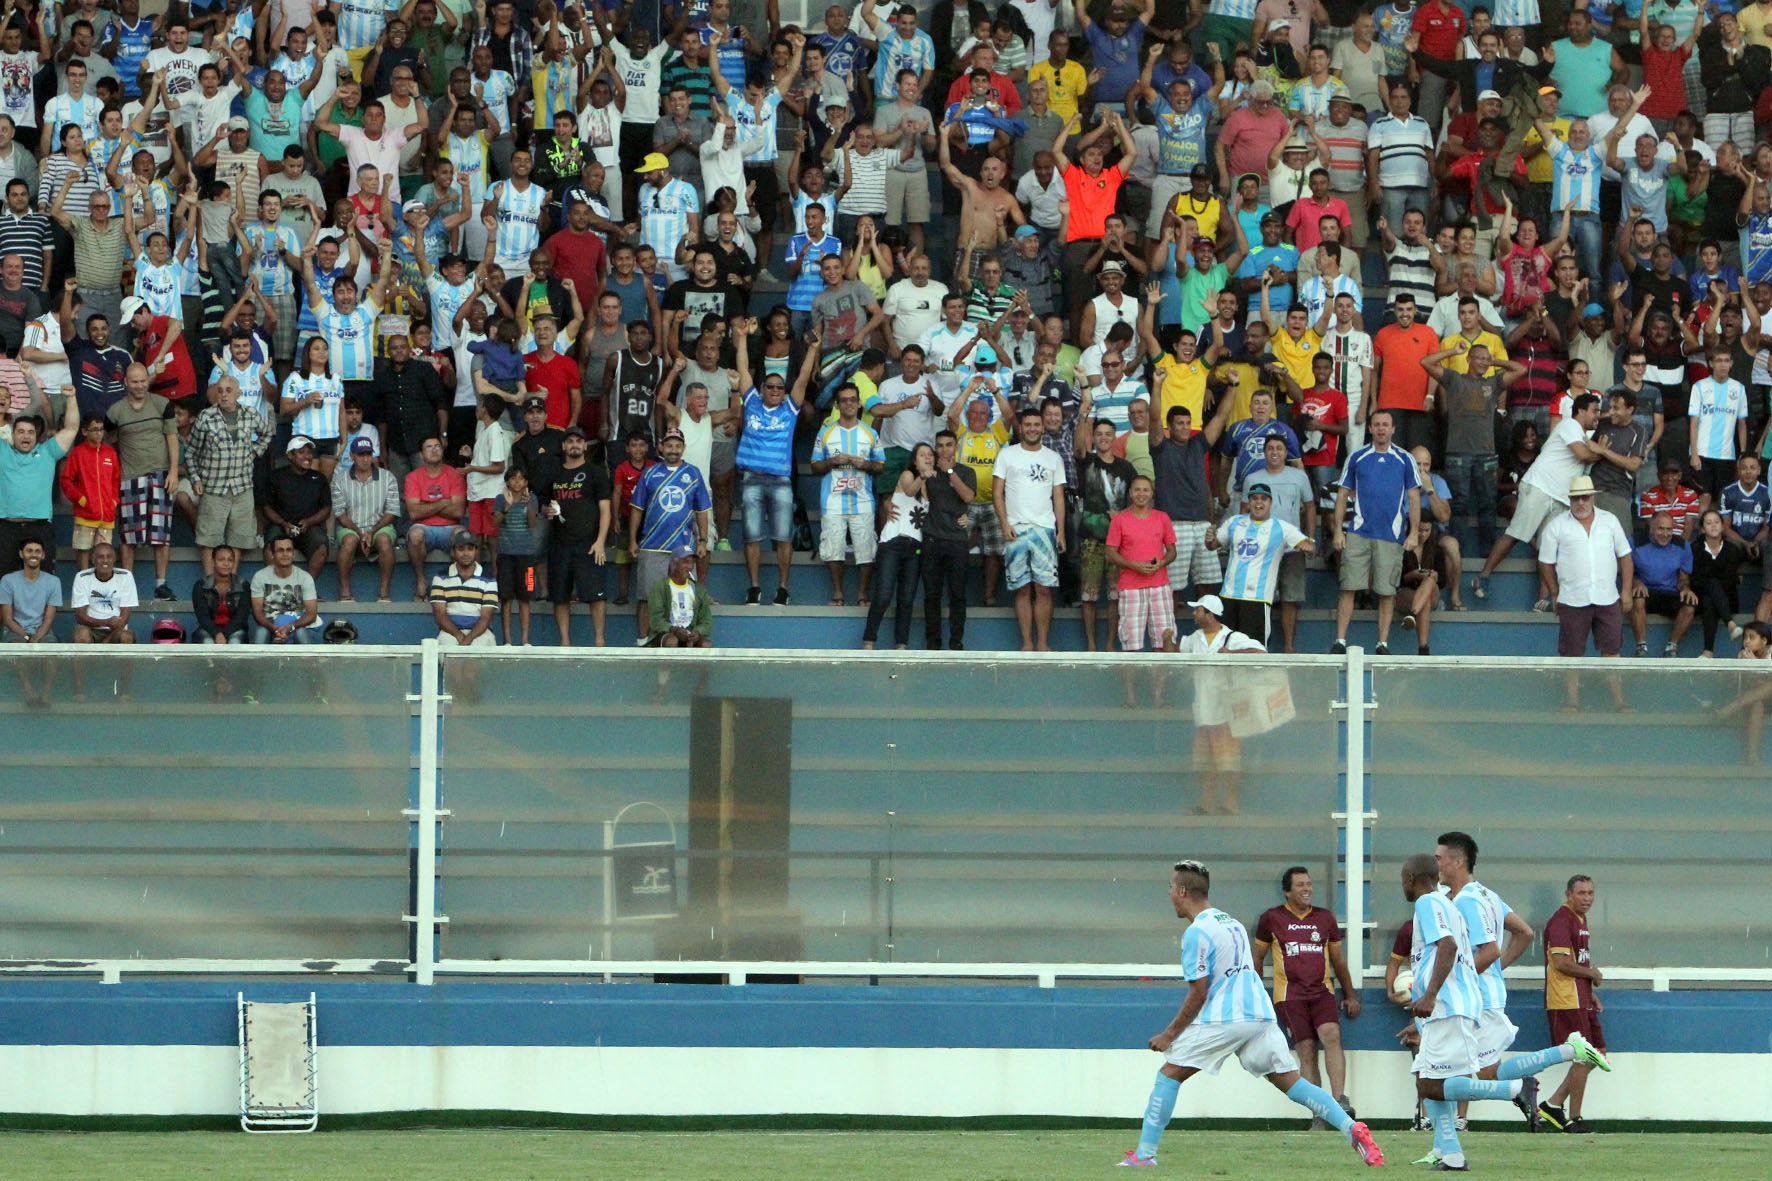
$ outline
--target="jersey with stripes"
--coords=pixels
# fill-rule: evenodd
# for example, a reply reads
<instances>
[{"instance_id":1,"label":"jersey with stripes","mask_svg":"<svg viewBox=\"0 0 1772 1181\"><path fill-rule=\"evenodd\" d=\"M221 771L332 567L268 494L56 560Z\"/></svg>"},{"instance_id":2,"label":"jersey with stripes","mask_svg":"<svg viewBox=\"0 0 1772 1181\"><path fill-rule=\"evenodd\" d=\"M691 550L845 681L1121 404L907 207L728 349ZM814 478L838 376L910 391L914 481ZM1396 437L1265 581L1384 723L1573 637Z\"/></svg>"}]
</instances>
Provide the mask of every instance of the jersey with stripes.
<instances>
[{"instance_id":1,"label":"jersey with stripes","mask_svg":"<svg viewBox=\"0 0 1772 1181\"><path fill-rule=\"evenodd\" d=\"M1182 960L1186 980L1209 979L1207 998L1194 1024L1220 1024L1275 1020L1275 1012L1255 964L1248 935L1240 922L1214 907L1196 915L1183 937Z\"/></svg>"}]
</instances>

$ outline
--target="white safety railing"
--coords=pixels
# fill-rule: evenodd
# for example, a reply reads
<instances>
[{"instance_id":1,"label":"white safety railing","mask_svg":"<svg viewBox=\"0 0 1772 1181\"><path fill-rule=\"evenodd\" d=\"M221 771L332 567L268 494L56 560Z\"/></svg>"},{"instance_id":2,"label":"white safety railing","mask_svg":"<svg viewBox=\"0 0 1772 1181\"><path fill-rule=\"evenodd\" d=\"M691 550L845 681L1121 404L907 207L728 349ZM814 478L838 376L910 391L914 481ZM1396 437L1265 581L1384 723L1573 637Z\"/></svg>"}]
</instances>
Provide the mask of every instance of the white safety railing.
<instances>
[{"instance_id":1,"label":"white safety railing","mask_svg":"<svg viewBox=\"0 0 1772 1181\"><path fill-rule=\"evenodd\" d=\"M1179 669L1200 667L1157 652L1096 658L1035 653L841 652L822 650L716 650L687 653L644 653L615 650L441 650L433 640L416 647L352 648L350 657L391 656L411 660L414 690L407 695L415 734L411 801L399 816L411 824L411 912L400 916L411 932L407 958L56 958L0 960L0 976L94 976L113 983L130 976L401 976L423 986L445 977L712 977L737 986L762 977L831 980L921 979L1023 981L1048 989L1066 981L1174 981L1182 972L1174 963L972 962L905 962L893 960L612 959L605 941L583 959L442 957L439 953L439 933L449 920L439 902L441 827L452 815L440 785L445 726L452 701L444 674L445 663L461 662L462 683L471 683L474 664L485 661L570 662L594 682L600 667L643 661L667 671L676 660L712 667L801 665L853 672L862 662L975 670L984 664L1002 666L1004 683L1013 685L1020 669L1080 665ZM1370 788L1374 671L1453 669L1567 674L1707 677L1723 662L1580 660L1454 656L1432 660L1374 658L1355 646L1344 656L1287 657L1289 667L1337 670L1341 693L1330 703L1341 738L1339 808L1328 815L1340 834L1335 899L1338 916L1350 932L1372 932L1370 827L1379 819ZM1607 982L1655 989L1718 984L1772 987L1772 967L1607 965ZM203 660L238 669L264 657L264 651L169 647L104 654L106 659L136 662ZM1368 962L1367 938L1357 936L1343 944L1352 976L1367 986L1383 981L1384 964ZM53 644L21 658L16 649L0 655L0 674L9 660L82 660L93 651ZM1506 974L1522 982L1543 980L1543 967L1522 964ZM0 802L0 865L8 851L5 802ZM334 650L311 649L279 658L323 660Z\"/></svg>"}]
</instances>

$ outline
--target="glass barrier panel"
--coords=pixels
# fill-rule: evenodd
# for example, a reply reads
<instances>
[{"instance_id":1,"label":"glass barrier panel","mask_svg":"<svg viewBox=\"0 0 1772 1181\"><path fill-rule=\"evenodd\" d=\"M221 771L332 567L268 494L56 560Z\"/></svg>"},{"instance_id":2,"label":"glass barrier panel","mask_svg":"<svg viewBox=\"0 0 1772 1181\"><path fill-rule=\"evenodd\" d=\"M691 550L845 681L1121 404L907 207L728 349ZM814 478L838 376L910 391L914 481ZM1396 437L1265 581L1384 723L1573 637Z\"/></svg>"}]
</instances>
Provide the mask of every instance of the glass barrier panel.
<instances>
[{"instance_id":1,"label":"glass barrier panel","mask_svg":"<svg viewBox=\"0 0 1772 1181\"><path fill-rule=\"evenodd\" d=\"M1762 861L1770 822L1764 769L1749 762L1750 738L1763 721L1768 672L1738 661L1664 663L1627 660L1584 662L1577 671L1527 662L1377 663L1373 666L1372 799L1377 816L1371 836L1373 933L1368 962L1383 966L1398 928L1410 916L1399 885L1400 862L1412 852L1432 852L1437 835L1456 828L1479 843L1478 877L1539 931L1563 902L1566 879L1584 873L1595 880L1596 900L1588 919L1591 952L1598 966L1765 968L1772 960L1772 935L1749 891L1723 885L1736 867ZM1522 963L1544 963L1541 941Z\"/></svg>"},{"instance_id":2,"label":"glass barrier panel","mask_svg":"<svg viewBox=\"0 0 1772 1181\"><path fill-rule=\"evenodd\" d=\"M1173 961L1181 934L1165 896L1169 864L1181 857L1199 858L1215 871L1214 901L1249 922L1279 899L1278 874L1293 863L1312 869L1319 903L1335 907L1338 788L1338 664L1230 658L1213 663L950 659L743 659L649 653L584 660L446 653L441 802L450 810L443 837L444 958L653 959L1075 963Z\"/></svg>"},{"instance_id":3,"label":"glass barrier panel","mask_svg":"<svg viewBox=\"0 0 1772 1181\"><path fill-rule=\"evenodd\" d=\"M411 692L415 653L373 654L319 646L289 653L122 650L30 655L12 644L0 650L0 710L11 717L0 806L0 958L11 960L125 958L302 959L409 959L405 914L410 880L408 806L414 753Z\"/></svg>"}]
</instances>

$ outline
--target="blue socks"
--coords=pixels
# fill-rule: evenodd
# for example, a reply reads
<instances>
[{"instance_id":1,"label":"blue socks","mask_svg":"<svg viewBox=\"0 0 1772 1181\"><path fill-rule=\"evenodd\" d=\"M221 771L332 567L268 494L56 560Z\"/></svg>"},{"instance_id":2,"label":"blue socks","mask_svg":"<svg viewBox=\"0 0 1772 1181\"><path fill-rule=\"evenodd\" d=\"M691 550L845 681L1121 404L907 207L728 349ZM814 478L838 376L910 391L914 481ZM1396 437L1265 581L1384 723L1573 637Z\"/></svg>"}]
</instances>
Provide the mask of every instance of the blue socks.
<instances>
[{"instance_id":1,"label":"blue socks","mask_svg":"<svg viewBox=\"0 0 1772 1181\"><path fill-rule=\"evenodd\" d=\"M1483 1080L1465 1077L1456 1077L1443 1080L1444 1092L1447 1100L1455 1103L1460 1101L1490 1099L1513 1099L1520 1092L1520 1085L1517 1081Z\"/></svg>"},{"instance_id":2,"label":"blue socks","mask_svg":"<svg viewBox=\"0 0 1772 1181\"><path fill-rule=\"evenodd\" d=\"M1155 1081L1143 1120L1143 1127L1136 1152L1140 1158L1152 1158L1156 1157L1159 1140L1173 1113L1180 1085L1179 1081L1159 1072Z\"/></svg>"},{"instance_id":3,"label":"blue socks","mask_svg":"<svg viewBox=\"0 0 1772 1181\"><path fill-rule=\"evenodd\" d=\"M1520 1079L1538 1074L1544 1070L1561 1063L1573 1061L1574 1049L1566 1045L1557 1045L1533 1053L1517 1055L1501 1063L1498 1069L1498 1080Z\"/></svg>"},{"instance_id":4,"label":"blue socks","mask_svg":"<svg viewBox=\"0 0 1772 1181\"><path fill-rule=\"evenodd\" d=\"M1301 1078L1285 1093L1289 1099L1306 1108L1345 1135L1354 1121L1327 1091Z\"/></svg>"},{"instance_id":5,"label":"blue socks","mask_svg":"<svg viewBox=\"0 0 1772 1181\"><path fill-rule=\"evenodd\" d=\"M1464 1156L1456 1129L1456 1103L1451 1101L1426 1099L1423 1103L1426 1112L1434 1127L1434 1146L1441 1159L1449 1165L1456 1166L1464 1164Z\"/></svg>"}]
</instances>

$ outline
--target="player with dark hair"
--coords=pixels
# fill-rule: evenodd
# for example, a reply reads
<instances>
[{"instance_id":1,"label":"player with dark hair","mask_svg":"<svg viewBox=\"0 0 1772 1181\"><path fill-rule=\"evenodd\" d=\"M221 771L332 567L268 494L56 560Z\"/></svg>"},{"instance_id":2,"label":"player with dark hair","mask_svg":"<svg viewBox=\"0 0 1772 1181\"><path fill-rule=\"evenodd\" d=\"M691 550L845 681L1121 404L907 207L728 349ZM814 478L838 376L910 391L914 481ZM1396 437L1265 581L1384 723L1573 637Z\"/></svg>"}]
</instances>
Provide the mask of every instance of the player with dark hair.
<instances>
[{"instance_id":1,"label":"player with dark hair","mask_svg":"<svg viewBox=\"0 0 1772 1181\"><path fill-rule=\"evenodd\" d=\"M1525 1116L1532 1131L1539 1125L1537 1072L1564 1062L1583 1061L1609 1069L1603 1056L1576 1033L1550 1048L1501 1060L1519 1032L1506 1015L1506 986L1502 971L1520 958L1531 945L1536 934L1499 896L1473 878L1478 850L1475 840L1462 831L1450 831L1439 836L1434 856L1442 887L1465 923L1484 1004L1476 1031L1480 1080L1523 1081L1519 1094L1509 1097ZM1433 1154L1415 1163L1433 1163Z\"/></svg>"},{"instance_id":2,"label":"player with dark hair","mask_svg":"<svg viewBox=\"0 0 1772 1181\"><path fill-rule=\"evenodd\" d=\"M1603 1053L1606 1044L1599 1016L1602 1007L1592 993L1603 981L1602 972L1591 964L1586 917L1595 899L1594 879L1581 873L1567 879L1564 903L1545 925L1543 936L1546 955L1545 1008L1552 1037L1582 1038ZM1595 1064L1608 1071L1603 1058L1599 1063L1576 1059L1561 1085L1538 1107L1541 1119L1564 1132L1585 1133L1592 1130L1580 1119L1587 1079Z\"/></svg>"},{"instance_id":3,"label":"player with dark hair","mask_svg":"<svg viewBox=\"0 0 1772 1181\"><path fill-rule=\"evenodd\" d=\"M1280 880L1285 902L1262 913L1254 933L1253 953L1258 972L1271 947L1274 958L1272 996L1280 1024L1290 1039L1303 1078L1320 1086L1316 1055L1320 1045L1329 1082L1328 1090L1351 1115L1353 1110L1345 1094L1346 1062L1340 1036L1339 1012L1331 980L1339 983L1348 1018L1358 1018L1361 1006L1342 951L1342 931L1331 911L1313 905L1314 883L1306 866L1294 866L1285 870ZM1312 1131L1324 1126L1314 1120Z\"/></svg>"},{"instance_id":4,"label":"player with dark hair","mask_svg":"<svg viewBox=\"0 0 1772 1181\"><path fill-rule=\"evenodd\" d=\"M1180 1085L1200 1071L1215 1075L1225 1058L1234 1053L1245 1070L1268 1081L1288 1097L1342 1132L1367 1165L1380 1166L1384 1159L1365 1124L1357 1123L1330 1094L1301 1077L1261 981L1245 928L1209 902L1210 872L1200 862L1183 860L1175 863L1167 891L1176 916L1190 921L1181 946L1184 974L1189 982L1188 994L1175 1018L1147 1043L1151 1050L1166 1055L1147 1103L1139 1145L1116 1164L1127 1166L1155 1166L1159 1139L1173 1112Z\"/></svg>"}]
</instances>

